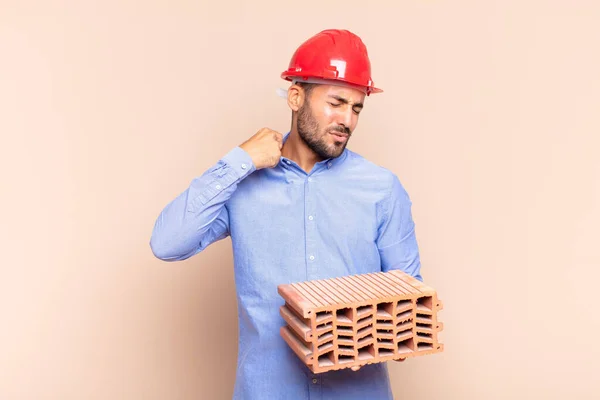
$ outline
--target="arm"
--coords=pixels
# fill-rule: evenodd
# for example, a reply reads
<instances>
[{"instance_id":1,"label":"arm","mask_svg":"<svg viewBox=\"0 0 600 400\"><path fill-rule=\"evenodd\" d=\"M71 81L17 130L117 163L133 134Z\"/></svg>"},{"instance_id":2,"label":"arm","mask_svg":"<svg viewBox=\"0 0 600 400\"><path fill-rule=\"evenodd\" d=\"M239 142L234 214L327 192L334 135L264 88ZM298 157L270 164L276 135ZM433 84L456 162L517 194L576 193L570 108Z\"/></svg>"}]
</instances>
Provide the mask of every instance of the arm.
<instances>
[{"instance_id":1,"label":"arm","mask_svg":"<svg viewBox=\"0 0 600 400\"><path fill-rule=\"evenodd\" d=\"M280 160L282 144L282 134L264 127L243 143L233 149L201 176L193 180L188 188L165 207L156 220L152 234L150 244L153 253L157 258L167 261L175 261L184 260L204 250L211 244L229 235L229 216L225 205L237 188L238 184L255 170L274 167Z\"/></svg>"},{"instance_id":2,"label":"arm","mask_svg":"<svg viewBox=\"0 0 600 400\"><path fill-rule=\"evenodd\" d=\"M152 252L157 258L167 261L175 261L184 260L202 251L212 243L225 238L229 235L229 217L225 204L231 197L235 191L239 182L256 170L251 157L248 153L238 146L233 149L203 174L193 180L188 188L173 200L162 210L155 223L150 242Z\"/></svg>"},{"instance_id":3,"label":"arm","mask_svg":"<svg viewBox=\"0 0 600 400\"><path fill-rule=\"evenodd\" d=\"M401 270L423 282L420 270L420 255L415 233L415 226L411 212L412 202L396 175L393 175L389 194L381 205L381 215L377 243L381 259L381 267L382 271L397 269Z\"/></svg>"}]
</instances>

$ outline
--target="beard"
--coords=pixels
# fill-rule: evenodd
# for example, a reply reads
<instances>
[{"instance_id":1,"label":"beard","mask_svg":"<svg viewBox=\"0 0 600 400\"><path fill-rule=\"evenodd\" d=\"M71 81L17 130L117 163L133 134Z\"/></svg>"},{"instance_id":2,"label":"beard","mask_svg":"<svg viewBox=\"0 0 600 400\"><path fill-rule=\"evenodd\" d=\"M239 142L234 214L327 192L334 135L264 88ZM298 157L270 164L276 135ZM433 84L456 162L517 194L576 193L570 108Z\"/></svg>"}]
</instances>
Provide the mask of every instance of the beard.
<instances>
[{"instance_id":1,"label":"beard","mask_svg":"<svg viewBox=\"0 0 600 400\"><path fill-rule=\"evenodd\" d=\"M334 142L332 145L327 142L328 132L322 132L318 122L312 112L307 100L298 111L297 122L297 129L300 137L307 146L322 159L336 158L340 156L346 147L348 140L342 143ZM337 126L330 129L332 131L336 131L350 135L349 129L341 126Z\"/></svg>"}]
</instances>

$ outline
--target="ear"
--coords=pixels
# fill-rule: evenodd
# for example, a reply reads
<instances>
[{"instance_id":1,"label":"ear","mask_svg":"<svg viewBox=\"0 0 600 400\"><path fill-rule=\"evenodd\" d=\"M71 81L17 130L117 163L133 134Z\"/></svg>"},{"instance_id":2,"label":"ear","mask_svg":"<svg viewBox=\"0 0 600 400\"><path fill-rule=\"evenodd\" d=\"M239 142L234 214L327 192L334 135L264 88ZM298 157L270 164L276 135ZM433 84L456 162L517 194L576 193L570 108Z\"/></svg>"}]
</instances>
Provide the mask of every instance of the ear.
<instances>
[{"instance_id":1,"label":"ear","mask_svg":"<svg viewBox=\"0 0 600 400\"><path fill-rule=\"evenodd\" d=\"M304 101L305 97L305 91L299 86L294 84L288 89L287 96L287 101L288 105L292 111L297 112L301 107Z\"/></svg>"}]
</instances>

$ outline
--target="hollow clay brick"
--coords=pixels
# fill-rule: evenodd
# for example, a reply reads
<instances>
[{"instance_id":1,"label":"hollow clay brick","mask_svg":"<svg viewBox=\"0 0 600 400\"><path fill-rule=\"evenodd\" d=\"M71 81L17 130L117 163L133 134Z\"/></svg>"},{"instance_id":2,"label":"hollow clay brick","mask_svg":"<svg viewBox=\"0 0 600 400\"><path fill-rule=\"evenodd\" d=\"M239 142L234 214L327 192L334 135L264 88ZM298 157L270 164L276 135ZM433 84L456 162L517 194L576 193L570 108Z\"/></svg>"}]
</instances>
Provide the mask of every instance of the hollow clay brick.
<instances>
[{"instance_id":1,"label":"hollow clay brick","mask_svg":"<svg viewBox=\"0 0 600 400\"><path fill-rule=\"evenodd\" d=\"M402 271L389 271L278 285L278 293L286 301L279 311L286 324L280 328L280 334L294 352L313 372L317 373L398 359L427 355L442 352L443 344L438 341L438 333L444 328L437 315L443 306L435 290Z\"/></svg>"}]
</instances>

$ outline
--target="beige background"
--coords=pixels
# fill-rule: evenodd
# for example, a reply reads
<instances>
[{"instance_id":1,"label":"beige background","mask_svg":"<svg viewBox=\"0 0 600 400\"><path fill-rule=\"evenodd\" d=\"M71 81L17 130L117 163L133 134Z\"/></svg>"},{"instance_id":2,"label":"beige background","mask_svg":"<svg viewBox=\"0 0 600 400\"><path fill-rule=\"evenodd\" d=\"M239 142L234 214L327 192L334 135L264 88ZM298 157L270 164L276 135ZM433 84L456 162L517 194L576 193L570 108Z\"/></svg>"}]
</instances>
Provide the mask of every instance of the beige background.
<instances>
[{"instance_id":1,"label":"beige background","mask_svg":"<svg viewBox=\"0 0 600 400\"><path fill-rule=\"evenodd\" d=\"M446 304L443 312L445 353L389 366L397 399L600 399L598 290L600 201L600 4L595 1L363 1L166 1L56 2L0 2L0 98L1 166L0 399L228 399L232 393L237 348L236 307L229 239L185 262L170 265L153 258L149 246L151 228L162 207L226 152L265 125L284 132L289 128L289 111L274 89L288 86L279 78L296 46L322 28L349 28L364 38L372 58L375 81L386 93L369 98L350 148L397 173L412 196L426 282L435 287Z\"/></svg>"}]
</instances>

